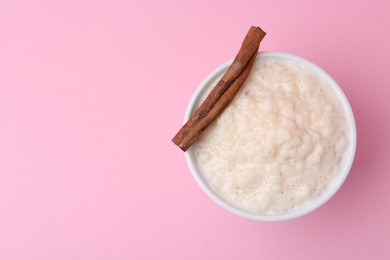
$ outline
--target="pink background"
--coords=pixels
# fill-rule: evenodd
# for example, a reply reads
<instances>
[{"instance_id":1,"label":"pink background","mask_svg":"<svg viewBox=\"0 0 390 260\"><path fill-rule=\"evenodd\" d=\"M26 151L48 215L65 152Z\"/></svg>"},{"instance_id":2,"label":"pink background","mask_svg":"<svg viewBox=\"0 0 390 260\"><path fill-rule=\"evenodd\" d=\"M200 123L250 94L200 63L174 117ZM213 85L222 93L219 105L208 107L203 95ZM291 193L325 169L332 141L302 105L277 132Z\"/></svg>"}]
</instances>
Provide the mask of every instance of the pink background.
<instances>
[{"instance_id":1,"label":"pink background","mask_svg":"<svg viewBox=\"0 0 390 260\"><path fill-rule=\"evenodd\" d=\"M390 137L390 76L389 4L387 0L369 0L294 1L286 0L252 1L195 0L137 1L111 0L104 1L0 0L0 259L57 259L277 259L390 259ZM238 217L222 209L209 199L198 186L189 171L182 152L169 141L180 127L188 101L197 86L208 73L235 55L250 25L259 25L268 33L261 46L261 50L290 52L317 63L336 79L349 99L355 114L358 133L358 146L354 165L344 185L334 198L315 212L298 219L277 223L256 222Z\"/></svg>"}]
</instances>

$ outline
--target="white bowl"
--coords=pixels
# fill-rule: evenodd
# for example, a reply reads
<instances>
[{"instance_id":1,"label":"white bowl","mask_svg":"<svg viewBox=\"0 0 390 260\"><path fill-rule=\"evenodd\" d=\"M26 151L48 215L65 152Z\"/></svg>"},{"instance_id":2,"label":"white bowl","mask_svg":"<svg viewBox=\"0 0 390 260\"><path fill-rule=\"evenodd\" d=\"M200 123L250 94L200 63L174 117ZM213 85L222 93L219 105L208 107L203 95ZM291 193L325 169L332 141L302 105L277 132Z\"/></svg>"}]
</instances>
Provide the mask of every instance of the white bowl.
<instances>
[{"instance_id":1,"label":"white bowl","mask_svg":"<svg viewBox=\"0 0 390 260\"><path fill-rule=\"evenodd\" d=\"M341 172L336 180L310 204L300 207L296 210L282 214L272 215L251 213L236 207L227 202L214 193L202 176L199 171L196 160L191 148L185 153L186 159L190 169L196 181L207 195L218 204L222 207L231 212L245 218L261 221L278 221L287 220L302 216L311 212L318 208L330 199L339 189L344 182L349 172L353 162L356 148L356 127L353 113L349 103L346 97L336 82L324 71L316 65L302 58L290 54L279 52L260 52L257 59L264 57L272 57L295 61L304 64L313 70L329 82L335 94L339 99L345 112L346 117L350 132L350 142L346 150L342 163ZM189 118L196 110L200 103L200 99L214 81L218 79L227 69L231 65L232 60L227 62L209 74L200 84L193 95L187 108L185 116L185 123Z\"/></svg>"}]
</instances>

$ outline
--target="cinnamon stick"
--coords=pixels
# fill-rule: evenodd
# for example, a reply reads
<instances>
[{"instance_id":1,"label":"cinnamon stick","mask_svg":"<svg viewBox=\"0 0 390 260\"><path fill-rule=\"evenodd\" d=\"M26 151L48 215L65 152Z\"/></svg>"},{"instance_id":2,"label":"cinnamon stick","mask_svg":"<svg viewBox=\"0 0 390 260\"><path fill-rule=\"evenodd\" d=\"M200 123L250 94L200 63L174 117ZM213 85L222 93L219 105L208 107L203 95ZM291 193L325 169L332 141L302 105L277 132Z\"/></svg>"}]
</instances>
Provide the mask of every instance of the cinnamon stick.
<instances>
[{"instance_id":1,"label":"cinnamon stick","mask_svg":"<svg viewBox=\"0 0 390 260\"><path fill-rule=\"evenodd\" d=\"M229 68L207 97L196 111L179 131L172 140L172 141L185 152L199 136L227 106L231 101L242 85L245 81L249 74L257 55L260 43L266 34L261 28L252 26L248 32L237 55Z\"/></svg>"}]
</instances>

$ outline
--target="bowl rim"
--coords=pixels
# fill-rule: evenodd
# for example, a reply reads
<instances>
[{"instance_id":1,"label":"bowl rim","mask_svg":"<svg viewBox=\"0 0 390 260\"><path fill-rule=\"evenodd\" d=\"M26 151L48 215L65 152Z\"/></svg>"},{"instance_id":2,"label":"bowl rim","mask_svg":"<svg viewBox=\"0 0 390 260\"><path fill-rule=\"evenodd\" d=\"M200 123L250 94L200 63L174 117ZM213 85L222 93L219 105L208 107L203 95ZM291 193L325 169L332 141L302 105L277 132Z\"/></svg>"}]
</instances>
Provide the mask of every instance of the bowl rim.
<instances>
[{"instance_id":1,"label":"bowl rim","mask_svg":"<svg viewBox=\"0 0 390 260\"><path fill-rule=\"evenodd\" d=\"M349 102L343 91L334 79L325 71L315 64L301 57L285 52L263 51L258 54L256 59L271 57L274 58L280 58L299 62L307 66L329 82L332 88L339 99L345 112L350 130L350 140L351 142L348 146L343 163L344 167L342 167L343 171L334 182L331 186L312 202L293 211L281 214L273 215L263 215L249 212L234 206L219 197L205 182L195 165L191 146L185 153L185 157L190 170L197 183L201 188L213 201L226 210L239 216L249 219L260 221L281 221L288 220L300 217L312 212L320 207L332 198L340 188L345 181L351 169L353 163L356 150L357 141L356 126L353 112ZM187 107L184 120L185 123L196 109L195 105L211 83L224 73L231 64L233 60L233 58L218 67L208 75L204 79L195 90Z\"/></svg>"}]
</instances>

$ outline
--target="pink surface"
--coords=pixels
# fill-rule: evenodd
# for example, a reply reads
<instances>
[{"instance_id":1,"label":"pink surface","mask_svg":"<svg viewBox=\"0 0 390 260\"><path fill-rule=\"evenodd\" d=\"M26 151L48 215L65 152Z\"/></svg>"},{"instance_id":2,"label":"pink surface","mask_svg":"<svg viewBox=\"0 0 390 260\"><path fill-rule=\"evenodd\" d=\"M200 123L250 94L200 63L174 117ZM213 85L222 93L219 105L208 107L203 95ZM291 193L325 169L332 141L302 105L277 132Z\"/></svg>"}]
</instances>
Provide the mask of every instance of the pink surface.
<instances>
[{"instance_id":1,"label":"pink surface","mask_svg":"<svg viewBox=\"0 0 390 260\"><path fill-rule=\"evenodd\" d=\"M0 2L0 259L57 259L300 259L390 259L390 166L389 153L390 69L389 4L386 0L356 1L290 1L286 0L262 1L122 1L118 0L96 1L9 0ZM356 159L349 177L337 195L318 210L302 218L280 223L263 223L240 218L220 208L203 193L189 172L183 153L169 141L181 125L187 103L196 87L208 73L235 55L247 30L252 25L260 25L268 34L262 43L262 50L290 52L317 63L336 79L349 99L356 117L358 140Z\"/></svg>"}]
</instances>

